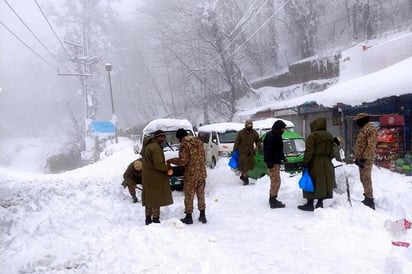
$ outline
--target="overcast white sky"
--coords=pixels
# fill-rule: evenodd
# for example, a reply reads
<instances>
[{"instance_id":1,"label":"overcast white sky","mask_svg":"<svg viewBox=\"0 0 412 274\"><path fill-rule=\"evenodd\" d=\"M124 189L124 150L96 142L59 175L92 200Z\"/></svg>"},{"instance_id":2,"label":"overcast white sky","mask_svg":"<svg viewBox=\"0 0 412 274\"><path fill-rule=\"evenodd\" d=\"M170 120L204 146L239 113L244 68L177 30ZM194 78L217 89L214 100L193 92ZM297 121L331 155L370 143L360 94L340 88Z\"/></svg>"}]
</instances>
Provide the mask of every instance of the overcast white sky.
<instances>
[{"instance_id":1,"label":"overcast white sky","mask_svg":"<svg viewBox=\"0 0 412 274\"><path fill-rule=\"evenodd\" d=\"M60 125L70 123L69 108L76 113L83 109L80 81L76 77L58 76L58 72L74 71L72 63L68 61L58 61L54 56L61 47L60 43L53 33L35 2L23 0L7 0L8 3L44 45L47 49L34 37L4 1L0 1L0 21L41 57L37 56L4 27L0 24L0 86L1 90L0 97L0 134L7 133L21 135L31 134L36 135L45 134L44 130L51 130L49 125ZM140 1L120 0L119 2L109 1L118 9L122 16L130 16ZM65 1L53 1L37 0L43 11L47 15L47 7L51 2L56 8ZM62 42L64 41L64 34L48 16L48 19ZM66 92L62 95L60 87L70 88L72 94ZM63 131L58 127L53 134L59 134Z\"/></svg>"}]
</instances>

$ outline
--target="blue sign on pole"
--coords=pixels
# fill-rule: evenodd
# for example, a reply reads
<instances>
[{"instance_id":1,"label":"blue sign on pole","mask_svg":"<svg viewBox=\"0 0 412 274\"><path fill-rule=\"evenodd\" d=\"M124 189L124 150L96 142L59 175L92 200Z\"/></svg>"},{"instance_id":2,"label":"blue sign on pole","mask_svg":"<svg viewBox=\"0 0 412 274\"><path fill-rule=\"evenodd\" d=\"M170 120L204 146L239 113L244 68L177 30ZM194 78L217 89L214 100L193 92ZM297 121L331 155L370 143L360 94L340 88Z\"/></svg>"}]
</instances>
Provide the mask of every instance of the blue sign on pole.
<instances>
[{"instance_id":1,"label":"blue sign on pole","mask_svg":"<svg viewBox=\"0 0 412 274\"><path fill-rule=\"evenodd\" d=\"M91 124L91 135L94 136L111 136L115 134L115 126L112 122L108 121L92 121Z\"/></svg>"}]
</instances>

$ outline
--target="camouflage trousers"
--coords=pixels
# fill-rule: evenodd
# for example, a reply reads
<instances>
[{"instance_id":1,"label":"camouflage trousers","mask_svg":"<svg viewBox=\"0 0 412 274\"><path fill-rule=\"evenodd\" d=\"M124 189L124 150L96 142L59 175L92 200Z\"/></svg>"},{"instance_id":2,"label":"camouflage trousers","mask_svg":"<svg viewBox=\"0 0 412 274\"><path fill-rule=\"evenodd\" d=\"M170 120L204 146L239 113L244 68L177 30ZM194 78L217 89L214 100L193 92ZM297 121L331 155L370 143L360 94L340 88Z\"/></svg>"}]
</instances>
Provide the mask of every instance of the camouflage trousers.
<instances>
[{"instance_id":1,"label":"camouflage trousers","mask_svg":"<svg viewBox=\"0 0 412 274\"><path fill-rule=\"evenodd\" d=\"M203 179L201 180L196 180L184 181L184 194L185 198L184 199L185 213L190 214L193 212L193 208L194 196L196 193L197 199L198 210L205 210L206 206L205 199L205 180Z\"/></svg>"},{"instance_id":2,"label":"camouflage trousers","mask_svg":"<svg viewBox=\"0 0 412 274\"><path fill-rule=\"evenodd\" d=\"M145 216L161 217L160 216L160 206L156 207L147 207L146 205L145 210Z\"/></svg>"},{"instance_id":3,"label":"camouflage trousers","mask_svg":"<svg viewBox=\"0 0 412 274\"><path fill-rule=\"evenodd\" d=\"M268 172L270 177L270 196L277 196L279 191L281 182L280 173L280 164L274 164L273 168L268 168Z\"/></svg>"},{"instance_id":4,"label":"camouflage trousers","mask_svg":"<svg viewBox=\"0 0 412 274\"><path fill-rule=\"evenodd\" d=\"M364 191L364 195L369 198L373 198L373 190L372 183L371 174L373 163L372 161L366 161L364 168L359 168L360 176L360 180L363 186Z\"/></svg>"}]
</instances>

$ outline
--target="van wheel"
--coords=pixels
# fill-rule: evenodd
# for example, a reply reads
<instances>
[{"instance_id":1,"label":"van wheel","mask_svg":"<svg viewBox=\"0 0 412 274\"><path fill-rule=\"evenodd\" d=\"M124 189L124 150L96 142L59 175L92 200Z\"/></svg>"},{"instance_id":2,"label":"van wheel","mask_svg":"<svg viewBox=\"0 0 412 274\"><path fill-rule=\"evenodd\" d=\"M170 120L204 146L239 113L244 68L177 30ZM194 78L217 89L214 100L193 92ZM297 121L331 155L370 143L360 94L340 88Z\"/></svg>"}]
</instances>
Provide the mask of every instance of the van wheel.
<instances>
[{"instance_id":1,"label":"van wheel","mask_svg":"<svg viewBox=\"0 0 412 274\"><path fill-rule=\"evenodd\" d=\"M216 161L214 157L212 157L212 160L210 165L211 169L214 169L216 166Z\"/></svg>"}]
</instances>

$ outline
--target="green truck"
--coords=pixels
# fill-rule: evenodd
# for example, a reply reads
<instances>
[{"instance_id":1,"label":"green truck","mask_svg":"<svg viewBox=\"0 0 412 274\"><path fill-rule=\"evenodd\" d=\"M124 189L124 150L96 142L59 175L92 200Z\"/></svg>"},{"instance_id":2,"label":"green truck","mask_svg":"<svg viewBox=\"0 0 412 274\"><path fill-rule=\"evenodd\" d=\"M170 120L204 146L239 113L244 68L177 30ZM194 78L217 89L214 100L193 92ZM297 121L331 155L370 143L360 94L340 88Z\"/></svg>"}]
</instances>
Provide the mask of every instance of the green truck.
<instances>
[{"instance_id":1,"label":"green truck","mask_svg":"<svg viewBox=\"0 0 412 274\"><path fill-rule=\"evenodd\" d=\"M305 148L305 141L303 137L299 134L293 131L286 130L282 135L283 141L283 147L284 153L288 161L286 164L282 164L281 170L288 172L292 174L302 171L302 165ZM256 179L268 174L267 167L264 161L263 150L263 141L266 135L267 134L263 134L260 138L262 142L259 151L255 154L254 163L254 169L248 172L249 177Z\"/></svg>"}]
</instances>

